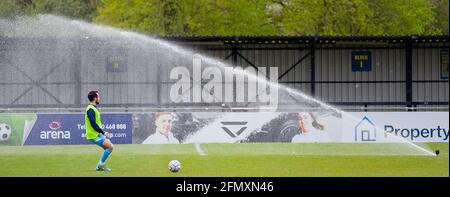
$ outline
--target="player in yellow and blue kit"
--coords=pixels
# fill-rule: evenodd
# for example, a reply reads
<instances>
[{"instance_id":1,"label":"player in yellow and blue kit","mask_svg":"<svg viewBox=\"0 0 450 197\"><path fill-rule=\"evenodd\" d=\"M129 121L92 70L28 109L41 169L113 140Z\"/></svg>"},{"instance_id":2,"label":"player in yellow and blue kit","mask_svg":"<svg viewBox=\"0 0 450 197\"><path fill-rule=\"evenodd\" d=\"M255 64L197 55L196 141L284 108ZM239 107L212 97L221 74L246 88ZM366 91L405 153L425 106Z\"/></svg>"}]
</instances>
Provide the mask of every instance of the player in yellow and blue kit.
<instances>
[{"instance_id":1,"label":"player in yellow and blue kit","mask_svg":"<svg viewBox=\"0 0 450 197\"><path fill-rule=\"evenodd\" d=\"M86 107L85 114L86 138L86 139L95 144L103 148L104 150L96 167L96 171L111 171L111 169L106 166L106 161L109 156L112 152L114 148L112 142L108 139L111 137L110 134L102 129L102 124L101 119L100 112L97 107L100 102L100 97L98 91L92 91L88 93L88 97L90 104Z\"/></svg>"}]
</instances>

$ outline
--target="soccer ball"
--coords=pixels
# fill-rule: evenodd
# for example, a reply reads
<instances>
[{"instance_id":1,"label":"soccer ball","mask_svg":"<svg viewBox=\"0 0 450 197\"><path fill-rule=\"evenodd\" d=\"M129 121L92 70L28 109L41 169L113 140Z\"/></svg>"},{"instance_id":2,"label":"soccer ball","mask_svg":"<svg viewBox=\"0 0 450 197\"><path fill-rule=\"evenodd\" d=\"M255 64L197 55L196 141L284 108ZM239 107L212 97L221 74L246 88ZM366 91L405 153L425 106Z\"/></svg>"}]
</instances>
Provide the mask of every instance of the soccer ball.
<instances>
[{"instance_id":1,"label":"soccer ball","mask_svg":"<svg viewBox=\"0 0 450 197\"><path fill-rule=\"evenodd\" d=\"M171 161L170 161L168 165L168 169L172 172L178 172L181 168L181 163L177 160L173 160Z\"/></svg>"},{"instance_id":2,"label":"soccer ball","mask_svg":"<svg viewBox=\"0 0 450 197\"><path fill-rule=\"evenodd\" d=\"M0 123L0 142L4 142L8 140L10 138L11 134L11 128L8 124Z\"/></svg>"}]
</instances>

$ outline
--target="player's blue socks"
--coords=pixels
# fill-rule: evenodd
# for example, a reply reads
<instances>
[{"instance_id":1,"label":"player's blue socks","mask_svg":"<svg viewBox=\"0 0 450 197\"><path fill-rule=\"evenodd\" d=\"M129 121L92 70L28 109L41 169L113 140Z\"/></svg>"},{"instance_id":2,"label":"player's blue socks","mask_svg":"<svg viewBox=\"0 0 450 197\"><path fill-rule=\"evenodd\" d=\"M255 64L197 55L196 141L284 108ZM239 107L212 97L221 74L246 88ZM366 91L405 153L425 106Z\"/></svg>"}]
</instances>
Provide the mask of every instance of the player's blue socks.
<instances>
[{"instance_id":1,"label":"player's blue socks","mask_svg":"<svg viewBox=\"0 0 450 197\"><path fill-rule=\"evenodd\" d=\"M102 164L104 164L107 159L112 152L113 151L109 149L105 149L101 157L100 162Z\"/></svg>"}]
</instances>

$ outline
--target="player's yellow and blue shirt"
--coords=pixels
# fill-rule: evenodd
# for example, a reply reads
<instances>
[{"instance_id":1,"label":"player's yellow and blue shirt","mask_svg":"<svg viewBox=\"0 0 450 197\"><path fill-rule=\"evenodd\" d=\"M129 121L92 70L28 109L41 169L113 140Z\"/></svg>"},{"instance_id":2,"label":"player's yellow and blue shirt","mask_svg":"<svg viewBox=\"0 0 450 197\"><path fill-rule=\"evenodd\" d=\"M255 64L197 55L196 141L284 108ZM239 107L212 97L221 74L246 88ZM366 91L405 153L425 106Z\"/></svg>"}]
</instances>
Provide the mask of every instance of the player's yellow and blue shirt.
<instances>
[{"instance_id":1,"label":"player's yellow and blue shirt","mask_svg":"<svg viewBox=\"0 0 450 197\"><path fill-rule=\"evenodd\" d=\"M89 104L86 108L85 118L86 138L87 140L91 141L96 144L101 146L106 138L105 139L104 132L101 127L102 125L100 112L96 106L92 104Z\"/></svg>"}]
</instances>

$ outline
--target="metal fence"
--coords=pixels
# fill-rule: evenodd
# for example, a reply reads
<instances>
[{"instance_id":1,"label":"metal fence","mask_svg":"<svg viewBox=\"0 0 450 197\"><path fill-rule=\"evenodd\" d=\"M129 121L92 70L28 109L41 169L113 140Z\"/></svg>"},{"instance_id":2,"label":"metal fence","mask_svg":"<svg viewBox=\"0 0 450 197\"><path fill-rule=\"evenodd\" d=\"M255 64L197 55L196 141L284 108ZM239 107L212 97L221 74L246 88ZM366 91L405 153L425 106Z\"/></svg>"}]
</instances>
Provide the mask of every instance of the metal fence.
<instances>
[{"instance_id":1,"label":"metal fence","mask_svg":"<svg viewBox=\"0 0 450 197\"><path fill-rule=\"evenodd\" d=\"M340 107L351 109L376 110L389 108L403 110L448 110L449 100L448 65L448 36L392 36L388 37L168 37L164 39L206 55L221 59L235 66L242 67L278 67L279 71L278 82L301 91L313 97ZM112 110L116 108L122 110L152 108L164 108L179 107L175 104L168 102L168 90L172 82L168 78L168 68L189 63L182 59L174 59L169 62L163 62L159 56L168 55L156 48L145 54L125 43L117 44L94 39L88 40L62 40L23 38L0 38L0 109L5 110L31 109L38 110L66 110L72 108L76 110L82 108L86 102L86 93L93 89L100 89L104 98L108 98L103 106ZM126 65L124 69L117 72L109 72L110 57L122 55ZM355 55L368 54L369 60L360 60L361 68L354 68ZM154 94L140 94L143 92L151 92Z\"/></svg>"}]
</instances>

